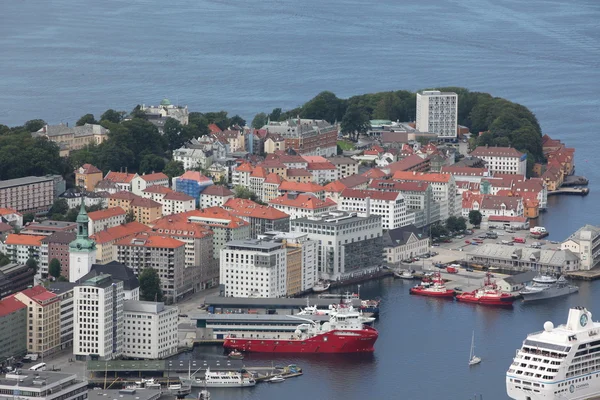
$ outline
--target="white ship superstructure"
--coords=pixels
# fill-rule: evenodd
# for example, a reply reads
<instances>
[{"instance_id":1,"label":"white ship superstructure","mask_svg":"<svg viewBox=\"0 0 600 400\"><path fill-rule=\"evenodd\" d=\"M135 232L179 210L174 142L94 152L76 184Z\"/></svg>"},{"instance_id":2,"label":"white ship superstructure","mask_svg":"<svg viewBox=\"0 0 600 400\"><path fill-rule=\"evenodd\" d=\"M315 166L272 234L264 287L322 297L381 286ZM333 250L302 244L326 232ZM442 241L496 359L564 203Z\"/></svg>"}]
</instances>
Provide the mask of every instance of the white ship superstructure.
<instances>
[{"instance_id":1,"label":"white ship superstructure","mask_svg":"<svg viewBox=\"0 0 600 400\"><path fill-rule=\"evenodd\" d=\"M510 398L521 400L550 399L565 399L576 400L590 399L600 395L600 323L592 321L592 313L583 307L570 308L567 323L556 327L549 321L544 324L544 331L534 333L527 336L522 347L518 351L506 375L507 394Z\"/></svg>"}]
</instances>

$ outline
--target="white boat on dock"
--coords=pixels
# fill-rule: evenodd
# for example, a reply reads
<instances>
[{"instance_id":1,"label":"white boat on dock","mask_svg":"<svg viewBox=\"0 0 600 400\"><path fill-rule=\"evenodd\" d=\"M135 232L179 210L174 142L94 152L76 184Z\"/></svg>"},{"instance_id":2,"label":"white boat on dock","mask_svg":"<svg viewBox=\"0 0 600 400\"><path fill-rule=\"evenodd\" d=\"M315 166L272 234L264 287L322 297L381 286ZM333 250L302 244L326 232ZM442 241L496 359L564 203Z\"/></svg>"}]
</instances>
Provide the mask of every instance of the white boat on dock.
<instances>
[{"instance_id":1,"label":"white boat on dock","mask_svg":"<svg viewBox=\"0 0 600 400\"><path fill-rule=\"evenodd\" d=\"M397 278L402 279L411 280L415 279L415 277L411 271L407 270L397 270L399 271L394 271L394 277Z\"/></svg>"},{"instance_id":2,"label":"white boat on dock","mask_svg":"<svg viewBox=\"0 0 600 400\"><path fill-rule=\"evenodd\" d=\"M188 377L180 377L180 379L183 383L188 384L194 387L210 388L251 387L256 385L255 379L244 369L237 371L210 371L210 368L207 368L203 379L192 374Z\"/></svg>"},{"instance_id":3,"label":"white boat on dock","mask_svg":"<svg viewBox=\"0 0 600 400\"><path fill-rule=\"evenodd\" d=\"M320 281L315 285L312 287L313 292L318 293L326 291L330 288L331 284L327 282L321 281Z\"/></svg>"}]
</instances>

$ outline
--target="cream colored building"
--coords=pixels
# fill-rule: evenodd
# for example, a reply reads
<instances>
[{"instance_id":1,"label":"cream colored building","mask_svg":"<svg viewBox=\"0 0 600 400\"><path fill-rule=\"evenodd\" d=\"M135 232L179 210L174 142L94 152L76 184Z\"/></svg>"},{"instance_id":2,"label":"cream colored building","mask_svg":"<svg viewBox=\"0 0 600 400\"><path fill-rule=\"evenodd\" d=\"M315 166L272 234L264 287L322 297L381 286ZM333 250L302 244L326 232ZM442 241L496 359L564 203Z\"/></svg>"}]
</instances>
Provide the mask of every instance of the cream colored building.
<instances>
[{"instance_id":1,"label":"cream colored building","mask_svg":"<svg viewBox=\"0 0 600 400\"><path fill-rule=\"evenodd\" d=\"M69 127L68 125L60 124L58 125L46 125L36 132L33 132L32 135L38 137L45 137L50 141L57 143L61 148L61 156L68 156L71 151L81 149L88 145L94 144L98 145L105 141L108 137L109 130L97 124L86 124L82 126Z\"/></svg>"},{"instance_id":2,"label":"cream colored building","mask_svg":"<svg viewBox=\"0 0 600 400\"><path fill-rule=\"evenodd\" d=\"M14 295L15 298L20 301L28 307L28 313L27 326L28 324L27 349L28 353L42 354L46 355L54 353L60 349L61 341L61 328L60 319L61 315L60 302L60 298L55 294L49 291L44 287L40 285L25 290Z\"/></svg>"}]
</instances>

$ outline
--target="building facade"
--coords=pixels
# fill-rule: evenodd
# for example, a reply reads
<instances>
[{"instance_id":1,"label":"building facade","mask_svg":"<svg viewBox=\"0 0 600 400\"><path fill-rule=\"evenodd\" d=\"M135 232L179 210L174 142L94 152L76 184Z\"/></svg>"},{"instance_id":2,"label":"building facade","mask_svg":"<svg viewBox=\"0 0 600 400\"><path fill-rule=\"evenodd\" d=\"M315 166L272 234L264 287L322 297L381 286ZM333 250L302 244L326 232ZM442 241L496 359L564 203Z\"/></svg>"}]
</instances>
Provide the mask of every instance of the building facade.
<instances>
[{"instance_id":1,"label":"building facade","mask_svg":"<svg viewBox=\"0 0 600 400\"><path fill-rule=\"evenodd\" d=\"M479 158L486 162L486 166L491 174L506 174L526 176L527 170L527 155L511 147L496 147L480 146L470 153L471 156Z\"/></svg>"},{"instance_id":2,"label":"building facade","mask_svg":"<svg viewBox=\"0 0 600 400\"><path fill-rule=\"evenodd\" d=\"M99 182L103 179L103 175L101 170L91 164L84 164L74 171L75 175L75 182L76 186L85 191L93 192L98 182Z\"/></svg>"},{"instance_id":3,"label":"building facade","mask_svg":"<svg viewBox=\"0 0 600 400\"><path fill-rule=\"evenodd\" d=\"M96 261L96 257L97 251L95 242L89 238L88 231L88 227L89 221L85 207L82 202L82 204L76 221L78 226L76 238L69 245L69 282L75 282L88 273L91 267Z\"/></svg>"},{"instance_id":4,"label":"building facade","mask_svg":"<svg viewBox=\"0 0 600 400\"><path fill-rule=\"evenodd\" d=\"M15 298L20 301L28 307L28 322L27 349L29 353L34 353L48 355L60 350L60 298L40 285L25 290L14 294Z\"/></svg>"},{"instance_id":5,"label":"building facade","mask_svg":"<svg viewBox=\"0 0 600 400\"><path fill-rule=\"evenodd\" d=\"M458 121L458 97L456 93L450 92L442 92L434 90L417 93L416 104L416 127L417 131L437 134L439 138L449 139L453 139L457 137Z\"/></svg>"},{"instance_id":6,"label":"building facade","mask_svg":"<svg viewBox=\"0 0 600 400\"><path fill-rule=\"evenodd\" d=\"M105 230L112 227L120 225L125 223L127 213L120 207L107 208L108 209L91 212L88 215L88 233L92 235L99 231Z\"/></svg>"},{"instance_id":7,"label":"building facade","mask_svg":"<svg viewBox=\"0 0 600 400\"><path fill-rule=\"evenodd\" d=\"M123 351L123 356L139 359L162 359L177 354L178 342L178 308L174 306L166 306L161 302L151 302L130 300L123 303L124 322Z\"/></svg>"},{"instance_id":8,"label":"building facade","mask_svg":"<svg viewBox=\"0 0 600 400\"><path fill-rule=\"evenodd\" d=\"M42 214L48 212L52 206L54 201L61 193L65 191L65 180L60 176L49 175L42 177L32 176L8 180L0 181L0 208L11 208L23 213L29 213Z\"/></svg>"},{"instance_id":9,"label":"building facade","mask_svg":"<svg viewBox=\"0 0 600 400\"><path fill-rule=\"evenodd\" d=\"M600 227L589 225L585 225L567 238L565 241L561 243L561 250L568 250L579 256L580 261L580 269L585 270L589 270L596 267L600 262Z\"/></svg>"},{"instance_id":10,"label":"building facade","mask_svg":"<svg viewBox=\"0 0 600 400\"><path fill-rule=\"evenodd\" d=\"M362 213L369 215L379 215L382 219L382 226L384 230L393 229L408 225L414 223L414 214L407 213L407 207L404 198L400 192L388 192L369 190L365 190L346 189L341 193L338 205L338 210Z\"/></svg>"},{"instance_id":11,"label":"building facade","mask_svg":"<svg viewBox=\"0 0 600 400\"><path fill-rule=\"evenodd\" d=\"M28 325L27 312L27 306L13 297L9 297L0 300L0 361L2 363L11 357L24 356L27 352L27 329Z\"/></svg>"},{"instance_id":12,"label":"building facade","mask_svg":"<svg viewBox=\"0 0 600 400\"><path fill-rule=\"evenodd\" d=\"M384 247L386 262L392 264L398 264L405 260L411 259L415 257L429 252L430 246L430 238L420 229L413 225L409 225L404 227L390 230L384 233Z\"/></svg>"}]
</instances>

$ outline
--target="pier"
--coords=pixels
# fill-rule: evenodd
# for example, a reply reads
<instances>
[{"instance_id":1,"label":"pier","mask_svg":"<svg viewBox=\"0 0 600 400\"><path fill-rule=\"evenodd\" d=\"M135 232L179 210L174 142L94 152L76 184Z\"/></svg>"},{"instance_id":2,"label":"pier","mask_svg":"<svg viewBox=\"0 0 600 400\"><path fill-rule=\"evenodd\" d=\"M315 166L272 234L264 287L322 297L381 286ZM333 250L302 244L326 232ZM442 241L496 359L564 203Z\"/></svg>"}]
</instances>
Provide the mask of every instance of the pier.
<instances>
[{"instance_id":1,"label":"pier","mask_svg":"<svg viewBox=\"0 0 600 400\"><path fill-rule=\"evenodd\" d=\"M574 280L578 280L591 281L600 279L600 268L595 268L591 270L569 272L564 274L566 278Z\"/></svg>"},{"instance_id":2,"label":"pier","mask_svg":"<svg viewBox=\"0 0 600 400\"><path fill-rule=\"evenodd\" d=\"M579 195L584 196L588 194L589 194L589 188L567 187L562 187L558 189L553 191L548 191L548 196L562 194Z\"/></svg>"}]
</instances>

